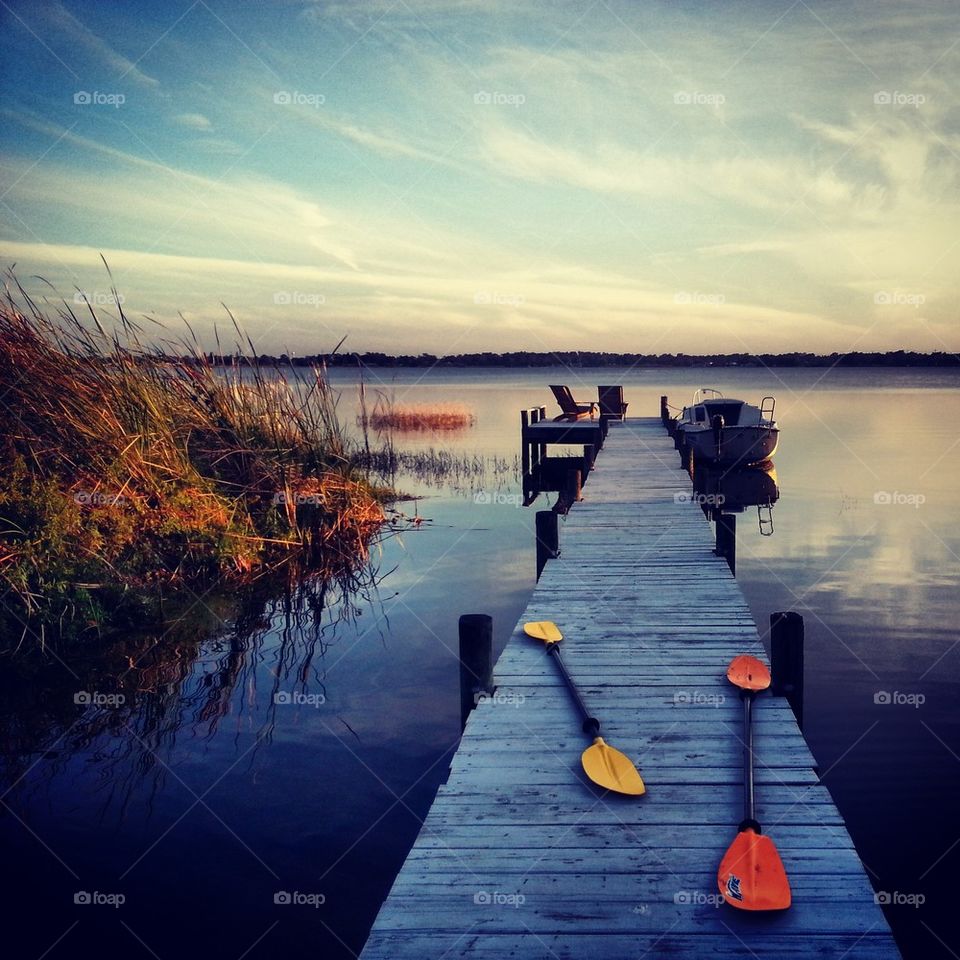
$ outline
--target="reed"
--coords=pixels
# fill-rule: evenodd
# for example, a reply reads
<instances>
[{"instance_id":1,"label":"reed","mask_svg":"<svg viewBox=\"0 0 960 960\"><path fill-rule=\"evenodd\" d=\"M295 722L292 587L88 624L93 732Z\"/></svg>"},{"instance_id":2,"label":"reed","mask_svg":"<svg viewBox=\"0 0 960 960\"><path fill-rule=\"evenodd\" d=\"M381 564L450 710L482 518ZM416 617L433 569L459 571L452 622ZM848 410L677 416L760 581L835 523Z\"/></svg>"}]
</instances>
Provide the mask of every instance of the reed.
<instances>
[{"instance_id":1,"label":"reed","mask_svg":"<svg viewBox=\"0 0 960 960\"><path fill-rule=\"evenodd\" d=\"M373 408L369 413L363 406L358 422L361 426L370 428L382 433L393 430L400 432L444 432L464 430L473 425L477 421L472 412L463 404L454 403L432 404L428 403L406 404L398 404L380 394L377 399Z\"/></svg>"},{"instance_id":2,"label":"reed","mask_svg":"<svg viewBox=\"0 0 960 960\"><path fill-rule=\"evenodd\" d=\"M149 319L150 335L117 304L110 322L87 304L80 315L64 300L39 307L10 274L0 309L0 462L0 588L17 599L6 610L28 633L37 622L42 632L55 624L91 619L98 627L108 614L101 599L111 591L152 584L252 575L296 552L306 552L320 563L352 564L366 557L367 544L385 516L338 418L336 400L321 366L305 369L263 364L231 315L236 344L233 364L215 367L192 332L173 340L162 326Z\"/></svg>"}]
</instances>

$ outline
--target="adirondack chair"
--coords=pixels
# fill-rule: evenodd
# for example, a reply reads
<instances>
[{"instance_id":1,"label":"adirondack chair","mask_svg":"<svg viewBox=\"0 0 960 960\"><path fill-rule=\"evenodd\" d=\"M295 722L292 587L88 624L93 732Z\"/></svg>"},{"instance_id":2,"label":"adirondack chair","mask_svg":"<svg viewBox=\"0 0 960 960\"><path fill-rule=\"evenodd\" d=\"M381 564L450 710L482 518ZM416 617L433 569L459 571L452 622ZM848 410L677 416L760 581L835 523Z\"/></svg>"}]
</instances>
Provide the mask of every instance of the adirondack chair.
<instances>
[{"instance_id":1,"label":"adirondack chair","mask_svg":"<svg viewBox=\"0 0 960 960\"><path fill-rule=\"evenodd\" d=\"M561 415L555 417L553 421L574 420L595 416L599 408L598 402L579 402L575 401L568 386L564 385L549 385L562 411Z\"/></svg>"},{"instance_id":2,"label":"adirondack chair","mask_svg":"<svg viewBox=\"0 0 960 960\"><path fill-rule=\"evenodd\" d=\"M623 389L621 385L598 385L599 407L601 416L619 419L625 418L628 404L623 399Z\"/></svg>"}]
</instances>

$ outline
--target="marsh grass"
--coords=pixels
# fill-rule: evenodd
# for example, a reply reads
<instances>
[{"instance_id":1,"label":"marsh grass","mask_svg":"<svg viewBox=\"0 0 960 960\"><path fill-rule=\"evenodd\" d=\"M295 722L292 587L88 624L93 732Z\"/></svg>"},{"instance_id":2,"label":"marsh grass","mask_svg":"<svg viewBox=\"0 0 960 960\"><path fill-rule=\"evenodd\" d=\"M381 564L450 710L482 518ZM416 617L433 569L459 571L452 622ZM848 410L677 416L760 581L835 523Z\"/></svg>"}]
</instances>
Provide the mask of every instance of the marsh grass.
<instances>
[{"instance_id":1,"label":"marsh grass","mask_svg":"<svg viewBox=\"0 0 960 960\"><path fill-rule=\"evenodd\" d=\"M459 403L429 403L399 404L383 394L378 394L372 409L367 411L365 401L361 405L361 412L358 418L359 425L381 433L392 431L403 433L450 432L465 430L475 424L476 418L469 408Z\"/></svg>"},{"instance_id":2,"label":"marsh grass","mask_svg":"<svg viewBox=\"0 0 960 960\"><path fill-rule=\"evenodd\" d=\"M107 616L107 593L162 581L187 582L253 574L295 552L308 553L318 564L350 566L366 558L367 543L385 516L338 418L336 400L321 366L304 370L264 364L228 311L235 336L234 363L214 366L188 324L186 336L174 340L157 321L136 322L124 313L114 289L116 315L107 321L88 304L78 313L63 299L41 309L10 274L0 309L0 461L0 589L11 592L5 611L28 631L37 621L42 631L84 621L98 628Z\"/></svg>"}]
</instances>

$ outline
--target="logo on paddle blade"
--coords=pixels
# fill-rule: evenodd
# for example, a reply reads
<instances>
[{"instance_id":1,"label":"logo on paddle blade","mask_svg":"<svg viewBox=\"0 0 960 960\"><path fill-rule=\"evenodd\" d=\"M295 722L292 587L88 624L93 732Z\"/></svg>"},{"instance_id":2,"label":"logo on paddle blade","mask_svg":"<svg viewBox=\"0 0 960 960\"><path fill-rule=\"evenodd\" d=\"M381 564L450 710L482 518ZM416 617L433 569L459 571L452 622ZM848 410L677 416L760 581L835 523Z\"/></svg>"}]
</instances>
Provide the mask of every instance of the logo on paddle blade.
<instances>
[{"instance_id":1,"label":"logo on paddle blade","mask_svg":"<svg viewBox=\"0 0 960 960\"><path fill-rule=\"evenodd\" d=\"M743 896L740 888L741 880L735 875L731 874L728 878L726 885L727 894L732 898L738 901L743 901Z\"/></svg>"}]
</instances>

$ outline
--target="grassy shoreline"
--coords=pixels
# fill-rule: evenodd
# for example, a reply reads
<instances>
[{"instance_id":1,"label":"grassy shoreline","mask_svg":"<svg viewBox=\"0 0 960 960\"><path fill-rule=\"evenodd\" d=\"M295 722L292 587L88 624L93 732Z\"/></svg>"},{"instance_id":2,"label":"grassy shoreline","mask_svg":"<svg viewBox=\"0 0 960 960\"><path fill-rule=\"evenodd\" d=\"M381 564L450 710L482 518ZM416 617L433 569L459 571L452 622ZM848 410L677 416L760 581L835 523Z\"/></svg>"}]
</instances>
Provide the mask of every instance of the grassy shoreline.
<instances>
[{"instance_id":1,"label":"grassy shoreline","mask_svg":"<svg viewBox=\"0 0 960 960\"><path fill-rule=\"evenodd\" d=\"M260 364L252 344L237 327L236 363L224 366L211 364L192 335L173 344L152 320L149 346L143 328L116 306L117 317L109 334L93 307L84 304L80 317L67 302L41 309L10 276L0 311L0 463L0 627L6 644L92 633L148 615L157 587L249 579L291 562L317 570L349 570L366 560L370 541L384 520L383 495L371 482L337 416L336 401L321 364L293 372L285 364ZM172 346L185 359L170 363Z\"/></svg>"}]
</instances>

